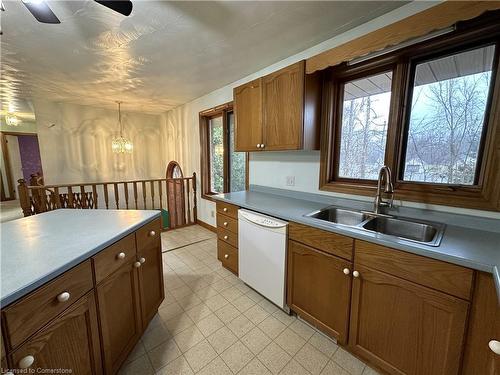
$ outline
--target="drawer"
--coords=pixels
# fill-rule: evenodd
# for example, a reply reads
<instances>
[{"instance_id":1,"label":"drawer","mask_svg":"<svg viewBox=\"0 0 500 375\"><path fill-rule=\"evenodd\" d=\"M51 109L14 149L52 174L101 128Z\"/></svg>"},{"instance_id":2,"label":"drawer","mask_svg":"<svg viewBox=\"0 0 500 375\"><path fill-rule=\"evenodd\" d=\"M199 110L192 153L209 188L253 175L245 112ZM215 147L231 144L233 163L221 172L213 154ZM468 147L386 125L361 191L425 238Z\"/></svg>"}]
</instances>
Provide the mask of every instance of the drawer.
<instances>
[{"instance_id":1,"label":"drawer","mask_svg":"<svg viewBox=\"0 0 500 375\"><path fill-rule=\"evenodd\" d=\"M2 312L5 328L6 336L11 349L16 347L43 326L75 302L93 288L92 269L90 260L87 260L36 290L25 297L4 309ZM58 296L64 292L69 293L69 299L64 301L59 301Z\"/></svg>"},{"instance_id":2,"label":"drawer","mask_svg":"<svg viewBox=\"0 0 500 375\"><path fill-rule=\"evenodd\" d=\"M235 219L239 218L238 217L238 211L239 207L234 205L229 204L224 202L216 202L217 212L221 214L226 215Z\"/></svg>"},{"instance_id":3,"label":"drawer","mask_svg":"<svg viewBox=\"0 0 500 375\"><path fill-rule=\"evenodd\" d=\"M474 273L471 269L445 262L378 245L363 241L355 240L355 264L354 269L359 264L426 286L466 300L470 300Z\"/></svg>"},{"instance_id":4,"label":"drawer","mask_svg":"<svg viewBox=\"0 0 500 375\"><path fill-rule=\"evenodd\" d=\"M136 231L137 252L140 252L142 249L147 248L153 244L159 243L160 239L161 231L161 219L159 218L143 226Z\"/></svg>"},{"instance_id":5,"label":"drawer","mask_svg":"<svg viewBox=\"0 0 500 375\"><path fill-rule=\"evenodd\" d=\"M218 227L217 232L219 240L223 241L227 243L236 248L238 247L238 234L236 234L222 227Z\"/></svg>"},{"instance_id":6,"label":"drawer","mask_svg":"<svg viewBox=\"0 0 500 375\"><path fill-rule=\"evenodd\" d=\"M124 264L130 261L130 259L135 259L136 257L135 235L133 233L111 245L93 257L92 258L96 280L96 285L115 271Z\"/></svg>"},{"instance_id":7,"label":"drawer","mask_svg":"<svg viewBox=\"0 0 500 375\"><path fill-rule=\"evenodd\" d=\"M229 217L224 215L218 214L217 217L217 227L223 228L228 230L236 234L238 233L238 220Z\"/></svg>"},{"instance_id":8,"label":"drawer","mask_svg":"<svg viewBox=\"0 0 500 375\"><path fill-rule=\"evenodd\" d=\"M218 240L218 258L222 263L223 266L231 271L237 275L238 273L238 250L232 246L223 241Z\"/></svg>"},{"instance_id":9,"label":"drawer","mask_svg":"<svg viewBox=\"0 0 500 375\"><path fill-rule=\"evenodd\" d=\"M348 260L352 261L353 257L353 247L354 241L352 238L300 224L292 222L289 223L289 239L305 244L330 254L338 256Z\"/></svg>"}]
</instances>

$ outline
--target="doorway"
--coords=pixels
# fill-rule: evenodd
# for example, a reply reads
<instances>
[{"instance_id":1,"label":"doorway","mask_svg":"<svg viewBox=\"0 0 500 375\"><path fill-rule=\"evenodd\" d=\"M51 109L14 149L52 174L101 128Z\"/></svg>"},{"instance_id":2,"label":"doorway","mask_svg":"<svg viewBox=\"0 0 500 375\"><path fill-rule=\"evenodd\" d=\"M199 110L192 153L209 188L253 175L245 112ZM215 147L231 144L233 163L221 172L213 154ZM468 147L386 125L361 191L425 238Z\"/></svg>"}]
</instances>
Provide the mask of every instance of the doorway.
<instances>
[{"instance_id":1,"label":"doorway","mask_svg":"<svg viewBox=\"0 0 500 375\"><path fill-rule=\"evenodd\" d=\"M19 179L24 179L29 185L38 184L43 180L43 170L41 160L38 138L36 134L28 133L0 132L2 150L0 163L1 181L1 201L13 200L18 199L17 194L17 185Z\"/></svg>"}]
</instances>

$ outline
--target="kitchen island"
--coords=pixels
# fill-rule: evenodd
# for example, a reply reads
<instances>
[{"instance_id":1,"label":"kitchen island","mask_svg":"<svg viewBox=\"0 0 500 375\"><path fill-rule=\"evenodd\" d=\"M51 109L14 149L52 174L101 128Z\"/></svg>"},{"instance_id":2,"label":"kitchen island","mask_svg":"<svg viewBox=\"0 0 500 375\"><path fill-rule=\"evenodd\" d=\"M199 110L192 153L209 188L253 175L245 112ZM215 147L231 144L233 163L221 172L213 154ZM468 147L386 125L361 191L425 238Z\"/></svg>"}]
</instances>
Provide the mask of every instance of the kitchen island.
<instances>
[{"instance_id":1,"label":"kitchen island","mask_svg":"<svg viewBox=\"0 0 500 375\"><path fill-rule=\"evenodd\" d=\"M160 234L161 227L159 211L139 210L69 210L61 209L1 224L1 268L2 368L21 369L54 369L69 370L77 374L115 374L139 339L164 298L163 277Z\"/></svg>"}]
</instances>

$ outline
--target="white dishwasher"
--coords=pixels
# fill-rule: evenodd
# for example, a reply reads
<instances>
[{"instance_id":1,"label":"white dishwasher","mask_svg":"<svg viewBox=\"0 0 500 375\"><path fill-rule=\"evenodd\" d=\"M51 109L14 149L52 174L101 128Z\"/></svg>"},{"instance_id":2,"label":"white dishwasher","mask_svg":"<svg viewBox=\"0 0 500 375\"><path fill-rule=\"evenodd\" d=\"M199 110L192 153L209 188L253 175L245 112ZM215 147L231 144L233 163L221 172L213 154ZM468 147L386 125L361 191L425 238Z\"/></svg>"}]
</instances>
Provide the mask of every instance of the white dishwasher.
<instances>
[{"instance_id":1,"label":"white dishwasher","mask_svg":"<svg viewBox=\"0 0 500 375\"><path fill-rule=\"evenodd\" d=\"M247 210L241 209L238 212L238 230L239 236L238 247L238 262L239 278L251 287L281 308L288 311L285 301L285 282L287 238L287 230L288 222Z\"/></svg>"}]
</instances>

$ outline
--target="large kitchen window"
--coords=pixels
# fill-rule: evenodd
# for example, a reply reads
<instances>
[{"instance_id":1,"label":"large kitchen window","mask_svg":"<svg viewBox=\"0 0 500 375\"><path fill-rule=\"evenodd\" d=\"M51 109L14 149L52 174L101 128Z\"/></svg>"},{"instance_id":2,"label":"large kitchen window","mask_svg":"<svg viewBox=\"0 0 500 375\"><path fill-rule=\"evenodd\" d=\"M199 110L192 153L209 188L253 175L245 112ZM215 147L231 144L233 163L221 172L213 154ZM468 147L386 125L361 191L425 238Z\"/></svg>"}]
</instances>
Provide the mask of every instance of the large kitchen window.
<instances>
[{"instance_id":1,"label":"large kitchen window","mask_svg":"<svg viewBox=\"0 0 500 375\"><path fill-rule=\"evenodd\" d=\"M200 113L200 130L201 152L202 180L202 194L204 198L210 199L210 196L215 194L245 190L247 183L247 154L243 152L234 152L234 134L235 130L234 115L232 108L232 103L221 106Z\"/></svg>"},{"instance_id":2,"label":"large kitchen window","mask_svg":"<svg viewBox=\"0 0 500 375\"><path fill-rule=\"evenodd\" d=\"M500 111L498 100L500 87L495 87L498 71L500 27L489 21L483 23L463 24L454 32L363 61L332 67L327 80L325 122L323 134L328 141L322 143L321 154L320 188L324 190L367 195L373 195L379 170L383 164L391 168L397 198L423 202L486 209L500 210L500 194L495 193L500 182L500 157L497 151L500 140Z\"/></svg>"}]
</instances>

